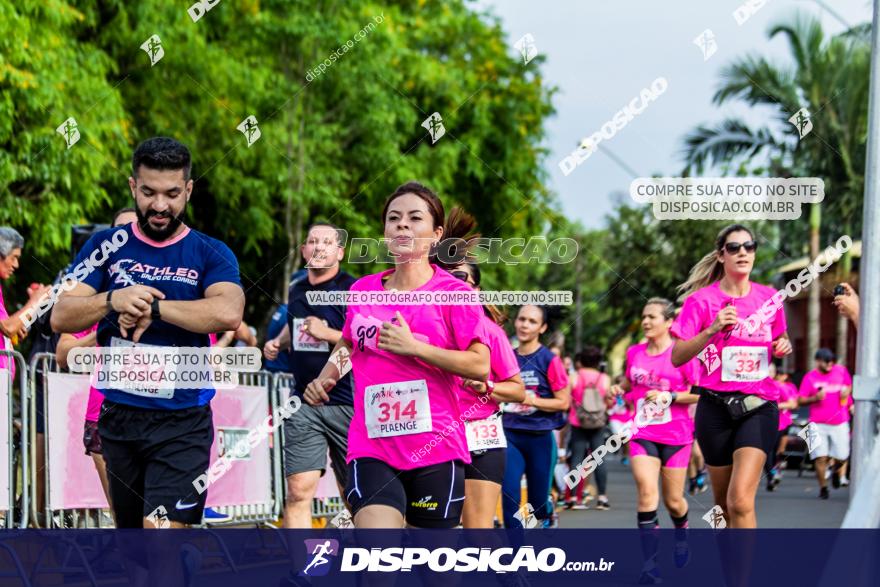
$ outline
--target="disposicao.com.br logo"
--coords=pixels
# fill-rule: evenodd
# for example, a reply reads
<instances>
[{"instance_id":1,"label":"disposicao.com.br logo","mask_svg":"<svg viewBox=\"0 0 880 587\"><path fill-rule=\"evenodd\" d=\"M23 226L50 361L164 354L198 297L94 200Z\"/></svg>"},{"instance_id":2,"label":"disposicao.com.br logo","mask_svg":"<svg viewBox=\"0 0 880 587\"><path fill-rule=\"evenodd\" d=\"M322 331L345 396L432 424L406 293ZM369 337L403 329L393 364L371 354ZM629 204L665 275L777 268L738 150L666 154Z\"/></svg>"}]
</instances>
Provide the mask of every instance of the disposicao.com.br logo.
<instances>
[{"instance_id":1,"label":"disposicao.com.br logo","mask_svg":"<svg viewBox=\"0 0 880 587\"><path fill-rule=\"evenodd\" d=\"M353 547L342 548L339 571L344 572L411 572L414 567L421 567L434 572L478 572L515 573L520 571L543 572L567 571L610 572L615 563L602 558L598 561L567 561L564 549L554 547L537 550L529 545L516 548L480 548L474 547L456 548L442 547L433 549L414 547L371 548ZM310 559L300 575L315 576L328 574L330 568L330 556L335 557L339 553L337 540L305 540Z\"/></svg>"}]
</instances>

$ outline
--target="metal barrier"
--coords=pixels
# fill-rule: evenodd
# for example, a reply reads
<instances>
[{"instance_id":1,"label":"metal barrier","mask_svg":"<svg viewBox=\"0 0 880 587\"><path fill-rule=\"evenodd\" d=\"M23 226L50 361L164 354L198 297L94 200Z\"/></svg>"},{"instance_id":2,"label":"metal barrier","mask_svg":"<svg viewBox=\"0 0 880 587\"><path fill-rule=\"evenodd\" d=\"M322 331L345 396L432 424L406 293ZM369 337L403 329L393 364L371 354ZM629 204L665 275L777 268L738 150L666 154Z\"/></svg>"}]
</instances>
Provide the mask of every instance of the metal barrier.
<instances>
[{"instance_id":1,"label":"metal barrier","mask_svg":"<svg viewBox=\"0 0 880 587\"><path fill-rule=\"evenodd\" d=\"M286 478L284 472L284 453L285 437L282 424L276 428L276 440L278 448L276 452L278 458L276 463L274 488L276 499L276 506L280 517L282 517L285 503L286 503ZM274 402L279 406L286 402L289 395L293 388L294 382L294 378L292 374L284 372L277 372L272 375L272 386Z\"/></svg>"},{"instance_id":2,"label":"metal barrier","mask_svg":"<svg viewBox=\"0 0 880 587\"><path fill-rule=\"evenodd\" d=\"M266 503L229 506L212 506L215 511L231 516L232 520L208 524L213 527L247 524L268 524L275 521L279 518L281 510L281 498L278 493L277 469L281 459L280 426L275 426L270 437L270 456L272 485L271 490L271 503ZM274 414L278 406L277 395L274 390L272 373L263 370L256 372L239 372L239 384L244 385L263 387L268 395L270 411Z\"/></svg>"},{"instance_id":3,"label":"metal barrier","mask_svg":"<svg viewBox=\"0 0 880 587\"><path fill-rule=\"evenodd\" d=\"M52 440L48 433L51 408L48 396L48 381L50 373L63 373L56 361L54 353L37 353L32 358L30 364L30 375L31 419L36 422L36 414L37 394L42 394L43 404L43 417L44 431L42 446L44 452L43 497L44 505L41 517L38 513L38 505L35 497L32 512L33 522L36 527L56 528L103 528L112 527L112 517L108 508L83 508L69 509L53 507L50 490L52 481L49 474L50 444ZM34 458L31 476L33 493L36 497L39 478L36 469L36 458ZM36 425L31 432L32 446L37 448Z\"/></svg>"},{"instance_id":4,"label":"metal barrier","mask_svg":"<svg viewBox=\"0 0 880 587\"><path fill-rule=\"evenodd\" d=\"M329 497L327 498L313 498L312 503L312 509L311 513L313 519L324 518L331 518L346 509L345 505L341 497ZM274 373L274 394L279 405L286 401L294 383L294 378L291 373ZM283 462L279 460L276 478L276 494L279 498L279 503L282 508L286 494L286 479L284 475ZM278 430L281 440L279 453L283 456L284 435L280 428ZM327 471L332 470L328 464Z\"/></svg>"},{"instance_id":5,"label":"metal barrier","mask_svg":"<svg viewBox=\"0 0 880 587\"><path fill-rule=\"evenodd\" d=\"M28 436L29 424L27 407L28 403L28 374L26 362L21 354L15 350L0 350L0 355L7 357L7 365L17 363L21 401L21 412L19 442L19 451L15 450L15 433L16 425L14 417L14 391L13 386L14 380L11 369L4 369L8 383L5 422L8 427L7 434L7 439L8 508L0 511L4 513L4 520L6 528L14 528L15 522L17 475L16 456L20 454L21 476L21 499L19 528L27 527L29 501L28 458Z\"/></svg>"}]
</instances>

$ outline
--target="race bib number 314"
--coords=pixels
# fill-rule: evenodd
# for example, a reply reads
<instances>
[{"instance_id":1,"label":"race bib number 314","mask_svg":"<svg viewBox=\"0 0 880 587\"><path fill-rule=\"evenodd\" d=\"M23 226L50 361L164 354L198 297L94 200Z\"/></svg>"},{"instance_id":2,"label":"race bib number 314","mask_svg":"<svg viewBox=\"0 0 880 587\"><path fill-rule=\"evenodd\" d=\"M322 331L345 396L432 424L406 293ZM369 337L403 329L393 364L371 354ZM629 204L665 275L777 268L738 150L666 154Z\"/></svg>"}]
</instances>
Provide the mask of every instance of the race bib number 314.
<instances>
[{"instance_id":1,"label":"race bib number 314","mask_svg":"<svg viewBox=\"0 0 880 587\"><path fill-rule=\"evenodd\" d=\"M722 352L722 382L748 382L761 381L769 376L768 365L768 352L766 347L760 346L733 346L724 348Z\"/></svg>"},{"instance_id":2,"label":"race bib number 314","mask_svg":"<svg viewBox=\"0 0 880 587\"><path fill-rule=\"evenodd\" d=\"M426 380L411 381L382 384L365 387L364 395L366 424L369 438L380 438L429 432L433 429Z\"/></svg>"}]
</instances>

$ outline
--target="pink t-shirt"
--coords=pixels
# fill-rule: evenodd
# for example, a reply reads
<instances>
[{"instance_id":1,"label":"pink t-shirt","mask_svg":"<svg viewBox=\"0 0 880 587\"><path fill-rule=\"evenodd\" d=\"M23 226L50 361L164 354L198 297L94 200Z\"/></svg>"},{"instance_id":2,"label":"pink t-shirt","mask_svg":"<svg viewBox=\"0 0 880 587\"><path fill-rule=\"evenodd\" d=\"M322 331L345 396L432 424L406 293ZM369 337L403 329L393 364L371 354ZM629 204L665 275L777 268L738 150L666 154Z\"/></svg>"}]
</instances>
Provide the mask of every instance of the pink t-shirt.
<instances>
[{"instance_id":1,"label":"pink t-shirt","mask_svg":"<svg viewBox=\"0 0 880 587\"><path fill-rule=\"evenodd\" d=\"M487 341L490 352L490 366L491 372L490 379L495 383L510 379L520 372L515 353L504 330L490 318L484 314L483 319L483 324L486 330ZM478 394L461 385L459 406L463 417L468 421L485 419L498 411L499 405L494 399L488 398L488 402L482 403Z\"/></svg>"},{"instance_id":2,"label":"pink t-shirt","mask_svg":"<svg viewBox=\"0 0 880 587\"><path fill-rule=\"evenodd\" d=\"M349 431L347 460L371 457L403 471L458 459L470 464L465 428L460 419L458 382L453 374L411 357L397 355L378 348L377 341L383 322L391 321L398 310L408 324L416 339L444 349L465 350L475 341L485 343L487 339L482 307L474 305L381 305L366 303L348 304L342 336L353 345L352 363L355 386L354 399L354 414ZM434 274L427 283L413 291L473 291L468 285L433 264ZM381 279L393 270L368 275L356 281L349 291L386 291Z\"/></svg>"},{"instance_id":3,"label":"pink t-shirt","mask_svg":"<svg viewBox=\"0 0 880 587\"><path fill-rule=\"evenodd\" d=\"M672 345L660 354L652 355L647 352L648 343L640 343L628 348L626 362L626 376L631 385L631 389L625 397L636 406L636 414L645 414L644 399L648 392L652 390L682 393L688 391L690 386L695 384L699 368L695 358L679 367L674 367L671 361ZM639 417L634 421L640 426L634 430L633 439L642 439L670 445L683 445L692 443L694 438L694 424L687 405L675 402L661 413L648 420L644 415Z\"/></svg>"},{"instance_id":4,"label":"pink t-shirt","mask_svg":"<svg viewBox=\"0 0 880 587\"><path fill-rule=\"evenodd\" d=\"M798 388L792 383L786 382L774 381L779 390L777 402L785 402L798 397ZM790 426L793 420L791 410L779 410L779 426L778 430L785 430Z\"/></svg>"},{"instance_id":5,"label":"pink t-shirt","mask_svg":"<svg viewBox=\"0 0 880 587\"><path fill-rule=\"evenodd\" d=\"M737 391L749 394L754 394L771 401L776 399L777 389L769 375L768 369L772 356L772 342L786 331L786 320L782 307L775 311L771 318L759 324L752 334L747 327L747 320L754 315L760 316L758 309L777 292L774 288L751 282L749 294L738 299L722 292L718 281L693 293L686 298L681 312L672 325L670 332L674 337L684 340L689 340L711 325L720 311L726 306L731 304L737 309L738 323L732 329L716 333L709 341L705 349L697 355L701 365L698 385L718 392Z\"/></svg>"},{"instance_id":6,"label":"pink t-shirt","mask_svg":"<svg viewBox=\"0 0 880 587\"><path fill-rule=\"evenodd\" d=\"M823 373L816 369L810 371L804 376L799 389L799 396L804 397L815 396L822 388L826 392L824 400L809 405L809 422L835 425L849 422L849 406L852 400L851 394L841 402L841 392L843 388L852 386L852 380L848 371L844 366L835 364L828 373Z\"/></svg>"},{"instance_id":7,"label":"pink t-shirt","mask_svg":"<svg viewBox=\"0 0 880 587\"><path fill-rule=\"evenodd\" d=\"M571 391L571 406L569 412L569 423L574 426L581 426L580 422L577 416L577 406L583 401L584 390L588 387L595 387L598 391L601 397L604 399L608 390L607 384L608 380L606 375L597 370L582 368L577 371L573 387Z\"/></svg>"},{"instance_id":8,"label":"pink t-shirt","mask_svg":"<svg viewBox=\"0 0 880 587\"><path fill-rule=\"evenodd\" d=\"M99 418L102 404L104 399L104 395L92 385L90 388L86 412L85 416L85 420L89 422L97 422ZM81 339L86 337L97 330L97 323L91 327L83 331L73 334L76 339Z\"/></svg>"},{"instance_id":9,"label":"pink t-shirt","mask_svg":"<svg viewBox=\"0 0 880 587\"><path fill-rule=\"evenodd\" d=\"M11 375L14 381L16 370L15 360L8 360L6 356L0 355L0 369L5 369L10 364ZM15 350L10 339L4 335L0 334L0 350ZM0 288L0 319L4 320L9 317L8 311L5 307L5 302L3 297L2 288Z\"/></svg>"}]
</instances>

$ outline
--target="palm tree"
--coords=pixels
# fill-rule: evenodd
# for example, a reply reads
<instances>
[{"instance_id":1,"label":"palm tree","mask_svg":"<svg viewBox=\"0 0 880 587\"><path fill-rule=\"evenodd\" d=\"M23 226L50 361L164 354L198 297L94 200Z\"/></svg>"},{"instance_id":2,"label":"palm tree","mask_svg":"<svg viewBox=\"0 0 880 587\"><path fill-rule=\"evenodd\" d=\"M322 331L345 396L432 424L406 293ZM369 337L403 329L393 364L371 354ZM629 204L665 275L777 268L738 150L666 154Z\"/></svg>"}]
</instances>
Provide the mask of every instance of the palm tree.
<instances>
[{"instance_id":1,"label":"palm tree","mask_svg":"<svg viewBox=\"0 0 880 587\"><path fill-rule=\"evenodd\" d=\"M846 231L833 237L860 231L860 219L856 213L861 207L864 185L870 52L870 24L858 26L834 37L826 37L818 19L796 15L792 23L780 23L769 28L768 38L784 35L788 43L793 62L792 66L778 66L759 56L749 56L736 60L722 71L722 81L712 100L718 106L737 99L753 107L770 107L777 124L756 129L739 120L729 118L714 126L700 126L686 136L684 150L685 168L682 175L699 174L709 167L719 168L725 173L764 175L768 177L819 177L824 180L826 198L823 203L811 204L809 219L809 256L814 260L820 251L823 214L833 228ZM808 305L807 357L813 356L819 342L820 282L817 278L810 287ZM803 137L789 119L802 108L806 109L814 128ZM846 359L846 323L842 318L838 325L838 355ZM788 223L782 227L783 239L798 241L802 238L798 224ZM841 264L841 276L846 280L851 264L848 252Z\"/></svg>"}]
</instances>

